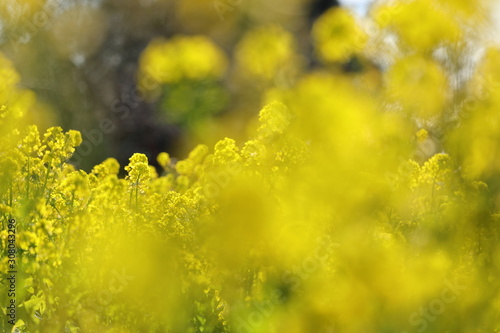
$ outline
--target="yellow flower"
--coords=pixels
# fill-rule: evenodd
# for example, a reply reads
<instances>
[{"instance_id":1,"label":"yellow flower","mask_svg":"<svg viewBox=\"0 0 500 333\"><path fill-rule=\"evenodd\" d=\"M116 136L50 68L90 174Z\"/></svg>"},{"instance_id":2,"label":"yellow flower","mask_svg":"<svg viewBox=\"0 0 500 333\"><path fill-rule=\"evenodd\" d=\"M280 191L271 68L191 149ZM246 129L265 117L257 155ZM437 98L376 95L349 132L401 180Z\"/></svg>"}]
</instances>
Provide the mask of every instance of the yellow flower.
<instances>
[{"instance_id":1,"label":"yellow flower","mask_svg":"<svg viewBox=\"0 0 500 333\"><path fill-rule=\"evenodd\" d=\"M165 152L161 152L157 157L157 161L162 168L165 169L170 165L171 161L169 154Z\"/></svg>"},{"instance_id":2,"label":"yellow flower","mask_svg":"<svg viewBox=\"0 0 500 333\"><path fill-rule=\"evenodd\" d=\"M352 14L347 9L341 8L332 8L325 13L314 23L312 35L317 52L320 58L327 62L343 62L349 59L353 54L360 53L364 48L367 41L367 35L357 24Z\"/></svg>"},{"instance_id":3,"label":"yellow flower","mask_svg":"<svg viewBox=\"0 0 500 333\"><path fill-rule=\"evenodd\" d=\"M440 115L444 110L445 103L448 97L448 80L442 68L436 63L419 56L414 55L403 58L397 61L389 70L386 77L387 81L386 90L393 102L400 104L404 109L417 116L422 118L427 119Z\"/></svg>"},{"instance_id":4,"label":"yellow flower","mask_svg":"<svg viewBox=\"0 0 500 333\"><path fill-rule=\"evenodd\" d=\"M239 150L234 140L226 137L222 140L216 143L214 150L214 162L221 165L230 164L236 162L240 159Z\"/></svg>"},{"instance_id":5,"label":"yellow flower","mask_svg":"<svg viewBox=\"0 0 500 333\"><path fill-rule=\"evenodd\" d=\"M429 136L428 132L424 129L420 129L416 134L417 139L419 143L421 143L425 141Z\"/></svg>"},{"instance_id":6,"label":"yellow flower","mask_svg":"<svg viewBox=\"0 0 500 333\"><path fill-rule=\"evenodd\" d=\"M189 175L193 172L194 166L194 164L189 160L181 160L183 161L178 161L175 166L176 169L179 174L184 175Z\"/></svg>"},{"instance_id":7,"label":"yellow flower","mask_svg":"<svg viewBox=\"0 0 500 333\"><path fill-rule=\"evenodd\" d=\"M72 156L77 146L81 144L82 140L80 132L71 130L64 134L61 127L53 127L48 129L44 135L39 152L39 156L41 156L43 163L47 163L54 167L59 167Z\"/></svg>"},{"instance_id":8,"label":"yellow flower","mask_svg":"<svg viewBox=\"0 0 500 333\"><path fill-rule=\"evenodd\" d=\"M30 127L29 125L29 130L28 135L24 138L22 143L21 150L25 155L30 156L37 153L39 151L41 144L40 138L37 126L33 125L31 125Z\"/></svg>"},{"instance_id":9,"label":"yellow flower","mask_svg":"<svg viewBox=\"0 0 500 333\"><path fill-rule=\"evenodd\" d=\"M259 139L265 142L277 134L282 134L286 130L290 123L291 117L290 111L288 110L287 106L280 102L275 101L265 106L260 112L259 115L259 121L261 124L258 129Z\"/></svg>"},{"instance_id":10,"label":"yellow flower","mask_svg":"<svg viewBox=\"0 0 500 333\"><path fill-rule=\"evenodd\" d=\"M0 204L0 212L3 214L8 214L12 213L12 209L11 207L4 204Z\"/></svg>"},{"instance_id":11,"label":"yellow flower","mask_svg":"<svg viewBox=\"0 0 500 333\"><path fill-rule=\"evenodd\" d=\"M247 163L251 165L261 165L263 162L267 152L264 144L259 140L248 140L244 145L241 152L242 156L246 159Z\"/></svg>"},{"instance_id":12,"label":"yellow flower","mask_svg":"<svg viewBox=\"0 0 500 333\"><path fill-rule=\"evenodd\" d=\"M117 160L113 158L108 158L100 164L94 167L92 171L93 174L98 176L100 180L110 175L117 175L119 171L120 167L120 166Z\"/></svg>"},{"instance_id":13,"label":"yellow flower","mask_svg":"<svg viewBox=\"0 0 500 333\"><path fill-rule=\"evenodd\" d=\"M130 163L124 169L128 172L127 179L131 182L135 184L146 182L150 179L150 171L146 155L139 153L134 153L130 159Z\"/></svg>"},{"instance_id":14,"label":"yellow flower","mask_svg":"<svg viewBox=\"0 0 500 333\"><path fill-rule=\"evenodd\" d=\"M200 164L202 163L204 159L207 155L209 150L207 146L203 144L200 144L195 147L189 154L189 160L193 161L194 165Z\"/></svg>"},{"instance_id":15,"label":"yellow flower","mask_svg":"<svg viewBox=\"0 0 500 333\"><path fill-rule=\"evenodd\" d=\"M298 67L300 63L298 56L295 53L295 42L293 36L288 32L279 26L273 25L258 28L246 34L236 47L236 61L241 71L250 75L250 76L269 81L274 80L280 75L284 75L284 71L293 72L293 66Z\"/></svg>"},{"instance_id":16,"label":"yellow flower","mask_svg":"<svg viewBox=\"0 0 500 333\"><path fill-rule=\"evenodd\" d=\"M479 26L485 22L488 18L488 11L491 10L492 1L488 0L478 0L474 1L464 0L437 0L437 4L438 3L452 15L458 19L471 26Z\"/></svg>"},{"instance_id":17,"label":"yellow flower","mask_svg":"<svg viewBox=\"0 0 500 333\"><path fill-rule=\"evenodd\" d=\"M87 197L90 193L90 183L89 176L85 171L80 170L72 172L65 176L60 185L60 190L64 193L66 193L66 197L73 203L75 199L82 199Z\"/></svg>"},{"instance_id":18,"label":"yellow flower","mask_svg":"<svg viewBox=\"0 0 500 333\"><path fill-rule=\"evenodd\" d=\"M461 39L462 32L460 27L452 15L444 10L432 0L412 0L407 2L398 0L394 3L377 7L373 15L377 23L383 28L388 28L399 36L402 46L406 49L427 53L441 46L453 44Z\"/></svg>"},{"instance_id":19,"label":"yellow flower","mask_svg":"<svg viewBox=\"0 0 500 333\"><path fill-rule=\"evenodd\" d=\"M203 36L176 36L171 39L154 39L146 48L141 55L139 66L138 87L148 96L154 96L159 90L160 85L179 81L183 79L194 80L217 79L224 75L227 65L226 54L210 40Z\"/></svg>"}]
</instances>

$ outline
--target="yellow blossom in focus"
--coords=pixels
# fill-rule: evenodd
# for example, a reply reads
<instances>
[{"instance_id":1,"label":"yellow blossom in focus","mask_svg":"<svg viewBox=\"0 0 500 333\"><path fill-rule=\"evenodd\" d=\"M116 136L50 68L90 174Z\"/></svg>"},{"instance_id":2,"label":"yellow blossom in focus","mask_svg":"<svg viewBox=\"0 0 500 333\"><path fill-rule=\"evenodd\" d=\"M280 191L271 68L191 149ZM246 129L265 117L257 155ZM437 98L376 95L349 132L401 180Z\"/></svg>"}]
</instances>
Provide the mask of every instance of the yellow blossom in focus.
<instances>
[{"instance_id":1,"label":"yellow blossom in focus","mask_svg":"<svg viewBox=\"0 0 500 333\"><path fill-rule=\"evenodd\" d=\"M150 172L148 162L146 155L139 153L135 153L130 159L129 165L125 166L125 170L128 172L127 179L134 183L144 182L148 180L150 176Z\"/></svg>"},{"instance_id":2,"label":"yellow blossom in focus","mask_svg":"<svg viewBox=\"0 0 500 333\"><path fill-rule=\"evenodd\" d=\"M96 175L100 178L104 178L108 176L109 175L117 175L119 171L120 167L120 166L117 160L113 158L108 158L100 164L94 167L92 171L92 173Z\"/></svg>"}]
</instances>

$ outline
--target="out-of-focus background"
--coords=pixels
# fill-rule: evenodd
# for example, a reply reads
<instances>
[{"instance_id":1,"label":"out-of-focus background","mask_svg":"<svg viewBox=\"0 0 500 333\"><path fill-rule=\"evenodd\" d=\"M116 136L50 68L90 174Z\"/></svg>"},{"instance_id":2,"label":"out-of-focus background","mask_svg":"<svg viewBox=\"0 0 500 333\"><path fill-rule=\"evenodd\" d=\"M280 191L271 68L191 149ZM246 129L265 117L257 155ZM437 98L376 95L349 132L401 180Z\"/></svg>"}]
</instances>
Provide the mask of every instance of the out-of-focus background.
<instances>
[{"instance_id":1,"label":"out-of-focus background","mask_svg":"<svg viewBox=\"0 0 500 333\"><path fill-rule=\"evenodd\" d=\"M248 121L254 117L265 101L262 93L270 88L285 88L291 85L300 71L317 65L309 35L313 21L330 7L344 5L361 16L368 10L369 1L293 0L266 1L262 0L3 0L0 5L0 51L12 60L21 77L21 85L37 93L37 106L30 116L42 129L57 125L83 132L84 142L73 159L75 165L86 170L108 157L116 157L122 166L134 152L146 153L152 162L161 150L181 159L198 143L212 144L225 136L244 138ZM193 69L189 61L200 66L200 59L205 58L207 66L215 66L207 71ZM168 70L178 71L183 65L188 69L168 77ZM254 58L265 59L259 63L252 63Z\"/></svg>"},{"instance_id":2,"label":"out-of-focus background","mask_svg":"<svg viewBox=\"0 0 500 333\"><path fill-rule=\"evenodd\" d=\"M154 164L157 153L165 151L181 160L199 142L211 146L223 137L244 138L249 124L263 105L272 100L273 92L286 90L294 85L301 73L325 67L311 37L314 21L332 7L342 6L349 9L366 32L371 29L364 19L371 10L383 1L357 0L137 0L3 0L0 4L0 51L12 61L20 75L21 86L37 93L37 104L30 117L42 130L57 125L82 132L84 140L71 162L78 167L88 171L107 157L116 157L123 167L134 152L144 152ZM370 77L368 85L377 86L378 71L384 68L384 58L391 53L391 36L370 39L377 45L387 44L374 58L380 63L372 64L349 51L347 59L342 56L342 35L351 37L357 32L348 30L351 23L347 20L323 29L337 38L326 52L334 57L326 61L329 71L368 72ZM500 28L474 36L498 42ZM476 53L478 60L482 55L482 48L476 48L471 40L469 49ZM496 20L499 10L492 12L489 25Z\"/></svg>"}]
</instances>

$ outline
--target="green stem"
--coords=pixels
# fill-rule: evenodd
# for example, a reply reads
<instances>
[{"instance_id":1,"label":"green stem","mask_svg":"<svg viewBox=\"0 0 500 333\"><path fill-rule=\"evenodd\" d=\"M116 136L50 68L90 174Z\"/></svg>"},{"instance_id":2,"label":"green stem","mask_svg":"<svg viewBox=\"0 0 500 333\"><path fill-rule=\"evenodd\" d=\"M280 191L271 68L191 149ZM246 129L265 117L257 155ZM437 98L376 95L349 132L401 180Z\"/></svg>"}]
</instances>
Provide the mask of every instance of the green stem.
<instances>
[{"instance_id":1,"label":"green stem","mask_svg":"<svg viewBox=\"0 0 500 333\"><path fill-rule=\"evenodd\" d=\"M13 187L12 182L11 180L9 187L9 207L11 208L11 212L13 209ZM12 219L12 213L9 213L9 220Z\"/></svg>"},{"instance_id":2,"label":"green stem","mask_svg":"<svg viewBox=\"0 0 500 333\"><path fill-rule=\"evenodd\" d=\"M132 203L133 191L130 191L129 204L130 209L132 207Z\"/></svg>"},{"instance_id":3,"label":"green stem","mask_svg":"<svg viewBox=\"0 0 500 333\"><path fill-rule=\"evenodd\" d=\"M50 166L48 166L43 185L42 184L41 195L43 195L47 185L50 173Z\"/></svg>"},{"instance_id":4,"label":"green stem","mask_svg":"<svg viewBox=\"0 0 500 333\"><path fill-rule=\"evenodd\" d=\"M137 178L136 185L135 195L136 203L136 210L138 207L138 189L139 187L140 173Z\"/></svg>"},{"instance_id":5,"label":"green stem","mask_svg":"<svg viewBox=\"0 0 500 333\"><path fill-rule=\"evenodd\" d=\"M75 195L76 190L75 189L72 193L72 196L70 204L70 214L72 214L74 209L74 205Z\"/></svg>"},{"instance_id":6,"label":"green stem","mask_svg":"<svg viewBox=\"0 0 500 333\"><path fill-rule=\"evenodd\" d=\"M434 213L434 209L435 205L434 200L435 192L436 180L439 171L437 171L435 175L434 175L432 187L431 194L431 201L430 203L431 213Z\"/></svg>"},{"instance_id":7,"label":"green stem","mask_svg":"<svg viewBox=\"0 0 500 333\"><path fill-rule=\"evenodd\" d=\"M26 199L29 199L30 185L30 158L28 155L27 167L26 186Z\"/></svg>"},{"instance_id":8,"label":"green stem","mask_svg":"<svg viewBox=\"0 0 500 333\"><path fill-rule=\"evenodd\" d=\"M65 217L64 217L55 205L56 204L51 203L50 205L53 207L60 216L65 223L66 221Z\"/></svg>"}]
</instances>

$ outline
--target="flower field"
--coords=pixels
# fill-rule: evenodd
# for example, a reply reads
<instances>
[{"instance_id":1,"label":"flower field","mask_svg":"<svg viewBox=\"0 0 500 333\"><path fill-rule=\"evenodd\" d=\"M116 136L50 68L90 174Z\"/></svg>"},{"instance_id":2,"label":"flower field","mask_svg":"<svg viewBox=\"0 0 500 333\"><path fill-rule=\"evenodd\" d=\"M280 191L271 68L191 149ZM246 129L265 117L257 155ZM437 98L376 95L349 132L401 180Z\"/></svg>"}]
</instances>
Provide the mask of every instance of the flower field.
<instances>
[{"instance_id":1,"label":"flower field","mask_svg":"<svg viewBox=\"0 0 500 333\"><path fill-rule=\"evenodd\" d=\"M490 26L486 19L492 1L413 0L377 2L364 22L342 7L333 7L314 20L310 32L312 64L308 62L295 35L279 25L264 25L243 35L230 53L205 35L185 35L153 39L141 52L136 79L139 98L156 105L164 120L185 127L202 138L211 119L229 104L244 109L258 96L258 109L241 112L244 128L225 132L235 134L195 144L184 159L164 151L152 157L137 151L124 166L111 156L88 171L79 168L72 157L87 140L78 130L37 124L32 116L40 106L35 92L20 85L21 75L6 55L0 55L0 176L1 332L99 332L372 333L446 332L500 333L500 48L483 38ZM235 98L226 80L243 88Z\"/></svg>"}]
</instances>

